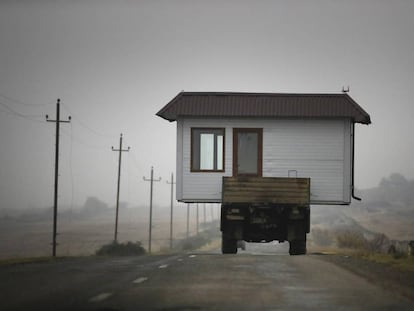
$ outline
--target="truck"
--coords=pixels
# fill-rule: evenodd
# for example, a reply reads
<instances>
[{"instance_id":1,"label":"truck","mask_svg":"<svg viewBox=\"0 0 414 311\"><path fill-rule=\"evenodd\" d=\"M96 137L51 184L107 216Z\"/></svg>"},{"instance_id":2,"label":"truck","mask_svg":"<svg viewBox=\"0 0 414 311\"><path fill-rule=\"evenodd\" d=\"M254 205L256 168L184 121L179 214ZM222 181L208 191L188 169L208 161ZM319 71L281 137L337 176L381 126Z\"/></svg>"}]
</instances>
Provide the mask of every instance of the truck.
<instances>
[{"instance_id":1,"label":"truck","mask_svg":"<svg viewBox=\"0 0 414 311\"><path fill-rule=\"evenodd\" d=\"M306 234L310 232L310 178L251 177L223 177L223 182L220 229L222 233L222 254L236 254L238 247L238 241L255 242L268 242L276 240L280 242L289 241L289 255L300 255L306 253Z\"/></svg>"}]
</instances>

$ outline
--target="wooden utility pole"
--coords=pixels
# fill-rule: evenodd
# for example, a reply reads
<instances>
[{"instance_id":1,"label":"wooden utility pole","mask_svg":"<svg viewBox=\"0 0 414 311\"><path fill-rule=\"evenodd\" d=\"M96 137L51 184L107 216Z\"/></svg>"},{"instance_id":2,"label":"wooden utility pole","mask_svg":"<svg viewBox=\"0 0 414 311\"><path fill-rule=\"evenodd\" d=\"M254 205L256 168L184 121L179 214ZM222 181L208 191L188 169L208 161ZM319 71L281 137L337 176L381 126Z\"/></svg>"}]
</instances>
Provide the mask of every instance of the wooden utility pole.
<instances>
[{"instance_id":1,"label":"wooden utility pole","mask_svg":"<svg viewBox=\"0 0 414 311\"><path fill-rule=\"evenodd\" d=\"M112 147L112 151L116 151L119 152L118 169L118 175L117 188L116 207L115 227L114 237L114 241L115 243L117 242L118 224L119 202L120 185L121 169L121 156L122 152L127 152L131 149L130 148L129 146L128 149L123 150L122 147L122 142L123 136L121 132L120 137L119 149L114 149L113 145Z\"/></svg>"},{"instance_id":2,"label":"wooden utility pole","mask_svg":"<svg viewBox=\"0 0 414 311\"><path fill-rule=\"evenodd\" d=\"M189 221L190 207L190 203L187 203L187 216L186 231L186 237L188 240L189 236Z\"/></svg>"},{"instance_id":3,"label":"wooden utility pole","mask_svg":"<svg viewBox=\"0 0 414 311\"><path fill-rule=\"evenodd\" d=\"M173 194L175 181L174 183L174 176L172 172L171 174L171 182L166 181L166 183L171 185L171 197L170 214L170 250L172 250L173 246Z\"/></svg>"},{"instance_id":4,"label":"wooden utility pole","mask_svg":"<svg viewBox=\"0 0 414 311\"><path fill-rule=\"evenodd\" d=\"M196 233L198 236L199 230L199 205L197 202L196 207Z\"/></svg>"},{"instance_id":5,"label":"wooden utility pole","mask_svg":"<svg viewBox=\"0 0 414 311\"><path fill-rule=\"evenodd\" d=\"M152 230L152 209L153 191L153 183L154 181L156 182L161 181L161 177L155 180L154 180L153 173L153 167L151 167L151 175L150 179L148 179L144 177L143 178L144 181L150 181L150 210L149 229L149 235L148 248L148 252L151 254Z\"/></svg>"},{"instance_id":6,"label":"wooden utility pole","mask_svg":"<svg viewBox=\"0 0 414 311\"><path fill-rule=\"evenodd\" d=\"M59 149L60 127L60 123L69 123L71 119L69 115L68 120L60 120L60 99L57 99L56 112L56 120L49 120L48 114L46 117L46 122L56 122L56 132L55 155L55 173L54 196L54 206L53 210L54 214L53 219L53 231L52 246L53 244L52 256L55 257L56 255L56 250L57 242L56 244L57 228L57 221L58 199L58 179L59 173L58 175L59 165Z\"/></svg>"}]
</instances>

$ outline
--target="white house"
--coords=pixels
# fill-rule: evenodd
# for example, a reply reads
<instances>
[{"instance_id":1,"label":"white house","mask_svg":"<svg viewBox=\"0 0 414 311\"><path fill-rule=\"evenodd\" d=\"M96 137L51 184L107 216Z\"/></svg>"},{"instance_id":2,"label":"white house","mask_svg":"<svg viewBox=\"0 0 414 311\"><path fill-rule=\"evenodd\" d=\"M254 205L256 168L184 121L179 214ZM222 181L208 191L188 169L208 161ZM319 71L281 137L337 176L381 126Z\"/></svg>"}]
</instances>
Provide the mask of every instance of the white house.
<instances>
[{"instance_id":1,"label":"white house","mask_svg":"<svg viewBox=\"0 0 414 311\"><path fill-rule=\"evenodd\" d=\"M169 121L177 121L177 200L184 202L203 202L220 203L222 194L222 176L302 177L311 178L311 204L349 204L353 196L353 176L355 123L370 124L370 116L346 93L332 94L239 93L224 92L181 92L156 114Z\"/></svg>"}]
</instances>

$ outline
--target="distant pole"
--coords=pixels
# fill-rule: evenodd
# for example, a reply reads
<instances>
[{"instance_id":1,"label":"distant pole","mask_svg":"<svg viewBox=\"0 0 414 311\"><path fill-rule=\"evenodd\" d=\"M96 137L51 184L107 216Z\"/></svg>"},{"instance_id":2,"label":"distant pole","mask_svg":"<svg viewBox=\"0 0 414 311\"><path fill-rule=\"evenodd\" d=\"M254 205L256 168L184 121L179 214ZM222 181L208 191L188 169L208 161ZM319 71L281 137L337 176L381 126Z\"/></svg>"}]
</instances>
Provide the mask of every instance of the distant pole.
<instances>
[{"instance_id":1,"label":"distant pole","mask_svg":"<svg viewBox=\"0 0 414 311\"><path fill-rule=\"evenodd\" d=\"M189 236L189 220L190 208L189 210L190 205L191 204L187 203L187 217L186 232L186 237L188 240Z\"/></svg>"},{"instance_id":2,"label":"distant pole","mask_svg":"<svg viewBox=\"0 0 414 311\"><path fill-rule=\"evenodd\" d=\"M197 202L196 207L196 233L198 236L199 230L199 205Z\"/></svg>"},{"instance_id":3,"label":"distant pole","mask_svg":"<svg viewBox=\"0 0 414 311\"><path fill-rule=\"evenodd\" d=\"M71 117L69 116L67 121L63 120L60 120L60 99L57 99L56 110L56 120L49 120L46 114L46 122L56 122L56 131L55 154L55 175L54 194L53 225L53 229L52 246L53 244L52 256L55 257L56 255L56 249L57 241L56 243L57 229L57 221L58 199L58 181L59 159L59 149L60 123L70 123Z\"/></svg>"},{"instance_id":4,"label":"distant pole","mask_svg":"<svg viewBox=\"0 0 414 311\"><path fill-rule=\"evenodd\" d=\"M175 174L171 173L171 182L166 181L166 183L171 185L171 194L170 217L170 251L173 247L173 199L174 183L175 185L174 179L174 175Z\"/></svg>"},{"instance_id":5,"label":"distant pole","mask_svg":"<svg viewBox=\"0 0 414 311\"><path fill-rule=\"evenodd\" d=\"M221 205L219 204L217 204L217 219L220 220L221 218Z\"/></svg>"},{"instance_id":6,"label":"distant pole","mask_svg":"<svg viewBox=\"0 0 414 311\"><path fill-rule=\"evenodd\" d=\"M214 221L213 208L212 204L210 204L210 209L211 217L211 221Z\"/></svg>"},{"instance_id":7,"label":"distant pole","mask_svg":"<svg viewBox=\"0 0 414 311\"><path fill-rule=\"evenodd\" d=\"M123 150L122 147L122 142L123 136L121 132L120 137L119 149L114 149L113 145L112 147L112 151L117 151L119 152L118 169L118 175L117 188L116 207L116 212L115 227L114 238L114 242L117 242L118 224L119 203L120 184L121 168L121 156L122 152L127 152L131 149L130 148L129 146L128 149Z\"/></svg>"},{"instance_id":8,"label":"distant pole","mask_svg":"<svg viewBox=\"0 0 414 311\"><path fill-rule=\"evenodd\" d=\"M204 220L204 224L206 224L206 203L204 203L203 206L203 210L204 218L203 216Z\"/></svg>"},{"instance_id":9,"label":"distant pole","mask_svg":"<svg viewBox=\"0 0 414 311\"><path fill-rule=\"evenodd\" d=\"M152 233L152 209L153 191L153 182L156 181L156 182L161 181L161 177L158 179L154 180L153 173L153 167L151 167L151 175L150 179L148 179L144 177L143 178L144 181L150 181L150 210L149 229L149 236L148 247L148 251L151 255L151 251Z\"/></svg>"}]
</instances>

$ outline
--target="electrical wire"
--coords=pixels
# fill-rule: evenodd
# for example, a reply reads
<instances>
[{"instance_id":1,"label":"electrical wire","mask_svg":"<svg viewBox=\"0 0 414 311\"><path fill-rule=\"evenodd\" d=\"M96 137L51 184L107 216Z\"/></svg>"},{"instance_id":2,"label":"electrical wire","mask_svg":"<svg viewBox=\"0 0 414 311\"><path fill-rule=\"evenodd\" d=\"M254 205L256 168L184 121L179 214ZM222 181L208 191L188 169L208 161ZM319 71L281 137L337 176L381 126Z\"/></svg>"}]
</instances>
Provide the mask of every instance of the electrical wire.
<instances>
[{"instance_id":1,"label":"electrical wire","mask_svg":"<svg viewBox=\"0 0 414 311\"><path fill-rule=\"evenodd\" d=\"M33 122L42 123L45 121L38 120L33 118L38 117L42 117L42 115L25 115L18 112L14 110L7 105L2 102L0 102L0 105L7 109L5 110L7 111L1 110L7 114L16 116Z\"/></svg>"},{"instance_id":2,"label":"electrical wire","mask_svg":"<svg viewBox=\"0 0 414 311\"><path fill-rule=\"evenodd\" d=\"M78 137L72 134L67 133L66 130L62 129L61 128L61 132L65 135L70 138L72 136L73 141L77 143L85 146L89 148L101 150L108 150L108 147L104 146L93 145L88 143L84 141Z\"/></svg>"},{"instance_id":3,"label":"electrical wire","mask_svg":"<svg viewBox=\"0 0 414 311\"><path fill-rule=\"evenodd\" d=\"M24 106L33 107L37 107L53 105L54 103L55 102L51 102L42 104L32 104L34 103L28 104L23 102L19 100L12 98L1 93L0 92L0 97L1 97L16 104Z\"/></svg>"},{"instance_id":4,"label":"electrical wire","mask_svg":"<svg viewBox=\"0 0 414 311\"><path fill-rule=\"evenodd\" d=\"M109 139L111 139L114 137L111 137L100 132L95 130L86 124L85 122L81 121L81 119L68 108L66 104L62 104L62 106L66 111L72 115L72 121L76 122L83 127L96 135L102 137Z\"/></svg>"},{"instance_id":5,"label":"electrical wire","mask_svg":"<svg viewBox=\"0 0 414 311\"><path fill-rule=\"evenodd\" d=\"M134 165L138 170L142 170L143 169L141 165L140 165L138 160L136 158L133 152L132 153L132 148L129 153L128 153L131 157L135 165Z\"/></svg>"}]
</instances>

